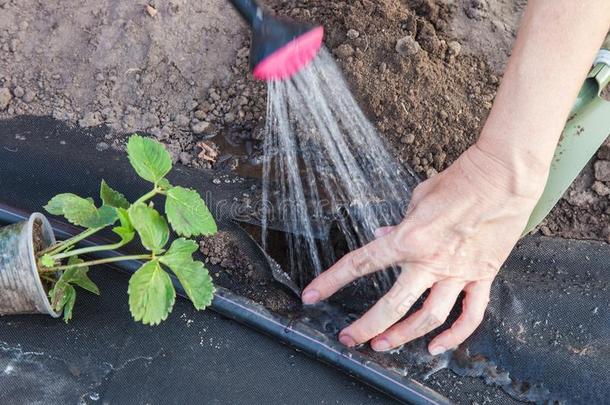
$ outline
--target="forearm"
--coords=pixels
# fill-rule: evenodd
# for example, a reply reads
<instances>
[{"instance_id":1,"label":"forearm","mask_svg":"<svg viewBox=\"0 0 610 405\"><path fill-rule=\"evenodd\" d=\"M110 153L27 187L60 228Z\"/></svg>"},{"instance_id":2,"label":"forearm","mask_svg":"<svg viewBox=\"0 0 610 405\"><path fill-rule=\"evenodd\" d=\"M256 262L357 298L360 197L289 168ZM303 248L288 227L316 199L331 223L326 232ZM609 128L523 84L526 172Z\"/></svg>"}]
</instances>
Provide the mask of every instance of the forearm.
<instances>
[{"instance_id":1,"label":"forearm","mask_svg":"<svg viewBox=\"0 0 610 405\"><path fill-rule=\"evenodd\" d=\"M534 179L534 183L544 183L558 140L575 99L595 56L610 26L610 0L531 0L526 8L516 41L494 104L477 144L484 151L502 161L515 179ZM527 193L532 183L528 181Z\"/></svg>"}]
</instances>

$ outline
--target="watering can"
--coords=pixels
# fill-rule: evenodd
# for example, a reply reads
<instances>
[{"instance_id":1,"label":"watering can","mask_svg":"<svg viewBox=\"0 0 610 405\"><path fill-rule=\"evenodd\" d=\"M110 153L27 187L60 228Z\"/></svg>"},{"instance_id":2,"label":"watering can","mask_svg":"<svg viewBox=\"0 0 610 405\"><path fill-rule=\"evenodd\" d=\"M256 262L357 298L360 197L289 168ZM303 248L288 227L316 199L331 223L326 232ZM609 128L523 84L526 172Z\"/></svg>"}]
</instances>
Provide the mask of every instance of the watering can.
<instances>
[{"instance_id":1,"label":"watering can","mask_svg":"<svg viewBox=\"0 0 610 405\"><path fill-rule=\"evenodd\" d=\"M260 80L287 80L307 65L314 59L321 47L324 34L323 26L318 26L300 23L290 20L278 18L266 12L256 0L231 0L232 4L250 27L252 32L252 39L250 53L250 63L254 77Z\"/></svg>"},{"instance_id":2,"label":"watering can","mask_svg":"<svg viewBox=\"0 0 610 405\"><path fill-rule=\"evenodd\" d=\"M542 196L534 210L524 231L524 235L532 231L545 218L610 134L610 102L603 99L601 95L604 90L610 83L610 33L605 40L600 51L572 109L556 150L552 163L548 180Z\"/></svg>"}]
</instances>

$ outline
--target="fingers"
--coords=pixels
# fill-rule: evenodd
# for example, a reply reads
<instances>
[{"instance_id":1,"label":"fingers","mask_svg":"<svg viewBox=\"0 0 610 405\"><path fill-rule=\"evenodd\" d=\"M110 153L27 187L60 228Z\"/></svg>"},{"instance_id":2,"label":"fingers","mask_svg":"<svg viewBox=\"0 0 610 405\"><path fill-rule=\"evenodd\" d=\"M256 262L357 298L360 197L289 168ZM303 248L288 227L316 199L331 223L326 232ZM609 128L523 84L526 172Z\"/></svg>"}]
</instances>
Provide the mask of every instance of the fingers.
<instances>
[{"instance_id":1,"label":"fingers","mask_svg":"<svg viewBox=\"0 0 610 405\"><path fill-rule=\"evenodd\" d=\"M338 339L345 345L350 347L368 341L387 329L403 317L423 292L429 288L434 283L435 279L431 274L420 269L414 268L407 272L403 272L389 292L383 297L367 312L363 316L341 332Z\"/></svg>"},{"instance_id":2,"label":"fingers","mask_svg":"<svg viewBox=\"0 0 610 405\"><path fill-rule=\"evenodd\" d=\"M401 345L424 335L442 325L449 315L460 293L464 287L465 283L452 280L447 280L436 283L432 288L429 295L420 310L411 315L406 319L395 325L378 336L371 343L371 347L376 351L386 351Z\"/></svg>"},{"instance_id":3,"label":"fingers","mask_svg":"<svg viewBox=\"0 0 610 405\"><path fill-rule=\"evenodd\" d=\"M463 301L463 306L461 315L451 327L432 340L429 345L429 350L432 355L436 355L442 353L448 349L456 347L472 334L482 321L488 304L492 280L483 280L469 283L464 290L466 294Z\"/></svg>"},{"instance_id":4,"label":"fingers","mask_svg":"<svg viewBox=\"0 0 610 405\"><path fill-rule=\"evenodd\" d=\"M305 304L313 304L330 296L347 284L360 277L391 266L405 260L406 248L398 246L398 240L393 232L385 236L378 238L367 245L346 255L334 265L311 282L304 290L302 299Z\"/></svg>"}]
</instances>

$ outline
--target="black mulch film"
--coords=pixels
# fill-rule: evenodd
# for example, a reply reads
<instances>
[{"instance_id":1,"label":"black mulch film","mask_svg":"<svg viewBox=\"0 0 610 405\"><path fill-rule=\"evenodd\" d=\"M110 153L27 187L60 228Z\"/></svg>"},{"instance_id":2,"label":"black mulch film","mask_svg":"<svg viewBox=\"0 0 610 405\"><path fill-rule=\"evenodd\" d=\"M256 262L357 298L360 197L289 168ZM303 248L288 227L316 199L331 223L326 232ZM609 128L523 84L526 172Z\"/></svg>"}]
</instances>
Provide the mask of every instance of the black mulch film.
<instances>
[{"instance_id":1,"label":"black mulch film","mask_svg":"<svg viewBox=\"0 0 610 405\"><path fill-rule=\"evenodd\" d=\"M100 268L92 272L103 293L101 298L81 293L72 323L68 324L42 316L5 317L0 319L0 403L152 403L288 403L386 403L394 400L278 342L282 341L357 378L403 402L424 403L487 403L510 404L519 402L597 404L608 403L607 394L610 389L610 293L609 288L610 247L600 243L536 237L528 237L518 245L496 281L484 323L470 339L456 351L434 358L426 354L425 338L410 344L397 353L376 354L365 348L357 352L347 351L335 343L336 326L324 320L328 313L348 319L350 314L326 307L279 315L220 287L212 311L195 312L187 300L179 299L169 320L155 329L133 323L129 315L126 295L127 275L120 271L134 271L135 262L120 269ZM38 211L54 193L65 192L96 196L101 178L133 198L147 187L131 173L124 153L111 150L99 151L94 146L104 139L105 130L82 131L47 118L25 117L0 123L0 219L6 223L33 211ZM199 171L178 167L170 178L172 183L198 188L212 207L235 198L255 183L248 179L235 180L235 175ZM235 236L252 263L268 263L256 245L231 219L230 209L217 213L220 228ZM227 316L264 332L269 337L237 324ZM59 231L75 231L64 224L55 222Z\"/></svg>"}]
</instances>

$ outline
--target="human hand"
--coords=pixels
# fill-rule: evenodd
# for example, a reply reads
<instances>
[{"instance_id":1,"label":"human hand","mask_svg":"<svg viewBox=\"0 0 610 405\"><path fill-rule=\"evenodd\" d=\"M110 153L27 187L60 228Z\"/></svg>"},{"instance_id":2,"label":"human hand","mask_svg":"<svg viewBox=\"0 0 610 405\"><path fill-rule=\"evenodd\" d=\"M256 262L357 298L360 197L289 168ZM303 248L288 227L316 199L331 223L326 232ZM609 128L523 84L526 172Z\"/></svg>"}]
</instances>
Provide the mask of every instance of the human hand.
<instances>
[{"instance_id":1,"label":"human hand","mask_svg":"<svg viewBox=\"0 0 610 405\"><path fill-rule=\"evenodd\" d=\"M499 159L481 149L481 145L474 145L455 161L453 165L438 175L420 184L415 190L404 221L395 227L380 228L376 233L377 239L365 246L344 256L341 260L310 283L303 292L302 299L305 304L312 304L327 298L349 283L362 276L392 266L400 266L401 272L391 290L359 319L340 332L339 339L344 345L351 347L371 340L371 347L377 351L386 351L422 336L442 325L446 320L460 293L465 292L461 314L452 326L433 339L428 348L433 356L457 346L473 333L483 319L493 280L519 238L543 189L545 176L518 176ZM401 320L415 302L428 288L430 292L421 309Z\"/></svg>"}]
</instances>

